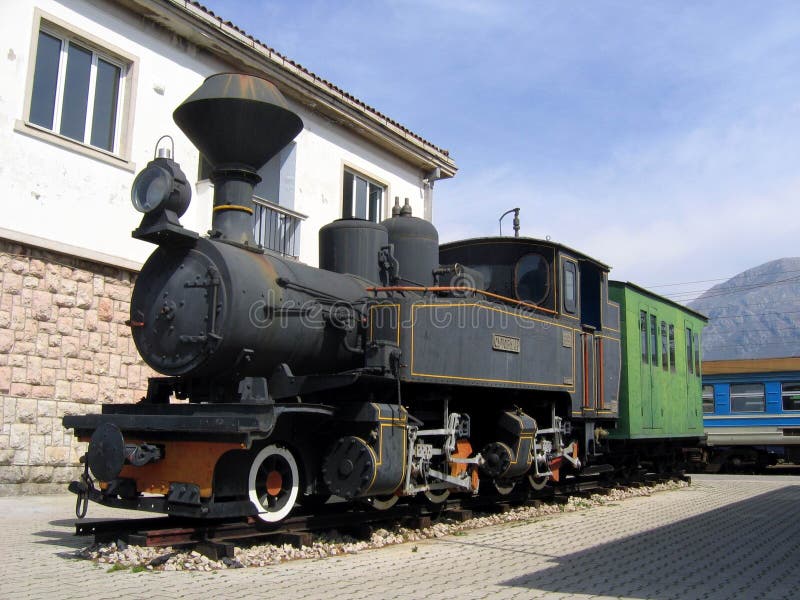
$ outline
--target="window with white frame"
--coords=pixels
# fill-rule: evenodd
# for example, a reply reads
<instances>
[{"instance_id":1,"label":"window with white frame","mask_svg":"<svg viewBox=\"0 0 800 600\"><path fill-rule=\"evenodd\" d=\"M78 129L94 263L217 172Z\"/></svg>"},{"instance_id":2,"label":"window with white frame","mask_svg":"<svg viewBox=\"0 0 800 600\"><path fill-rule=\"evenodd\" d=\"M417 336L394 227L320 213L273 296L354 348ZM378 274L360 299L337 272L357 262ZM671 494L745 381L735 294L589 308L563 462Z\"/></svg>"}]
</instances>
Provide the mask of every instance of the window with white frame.
<instances>
[{"instance_id":1,"label":"window with white frame","mask_svg":"<svg viewBox=\"0 0 800 600\"><path fill-rule=\"evenodd\" d=\"M124 85L130 62L100 50L94 45L57 27L51 27L43 21L38 36L27 118L28 123L83 144L115 154L121 154L121 141L123 125Z\"/></svg>"},{"instance_id":2,"label":"window with white frame","mask_svg":"<svg viewBox=\"0 0 800 600\"><path fill-rule=\"evenodd\" d=\"M782 406L784 411L800 411L800 382L786 382L781 384L781 388Z\"/></svg>"},{"instance_id":3,"label":"window with white frame","mask_svg":"<svg viewBox=\"0 0 800 600\"><path fill-rule=\"evenodd\" d=\"M702 386L702 406L704 414L713 414L715 410L714 389L713 385L706 384Z\"/></svg>"},{"instance_id":4,"label":"window with white frame","mask_svg":"<svg viewBox=\"0 0 800 600\"><path fill-rule=\"evenodd\" d=\"M359 218L377 222L382 220L383 201L386 194L386 186L368 178L349 169L345 169L343 177L343 201L342 218Z\"/></svg>"},{"instance_id":5,"label":"window with white frame","mask_svg":"<svg viewBox=\"0 0 800 600\"><path fill-rule=\"evenodd\" d=\"M745 383L743 384L730 384L730 408L731 412L765 412L765 391L763 383Z\"/></svg>"}]
</instances>

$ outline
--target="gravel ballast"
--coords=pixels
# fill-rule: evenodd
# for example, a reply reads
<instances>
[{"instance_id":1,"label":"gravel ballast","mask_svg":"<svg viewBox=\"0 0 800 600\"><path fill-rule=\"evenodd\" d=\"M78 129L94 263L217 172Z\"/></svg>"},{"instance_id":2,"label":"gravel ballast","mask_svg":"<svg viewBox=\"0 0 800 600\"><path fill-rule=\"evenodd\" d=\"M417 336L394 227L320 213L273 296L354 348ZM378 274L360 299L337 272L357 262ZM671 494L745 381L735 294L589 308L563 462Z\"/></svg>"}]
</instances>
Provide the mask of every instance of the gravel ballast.
<instances>
[{"instance_id":1,"label":"gravel ballast","mask_svg":"<svg viewBox=\"0 0 800 600\"><path fill-rule=\"evenodd\" d=\"M689 485L682 481L669 482L638 488L608 490L604 495L594 494L588 497L571 496L565 504L544 503L539 506L518 507L501 514L481 514L463 522L457 522L444 518L427 528L413 529L398 526L391 529L378 529L366 540L359 540L334 530L314 535L312 545L297 548L287 544L282 545L264 544L236 547L234 559L212 560L196 551L170 547L144 547L122 544L95 544L75 552L75 557L90 560L111 570L131 569L135 571L214 571L231 568L263 567L297 559L317 559L354 553L386 546L443 537L450 535L461 535L468 530L512 522L531 521L563 513L585 510L635 497L648 496L656 492L680 489Z\"/></svg>"}]
</instances>

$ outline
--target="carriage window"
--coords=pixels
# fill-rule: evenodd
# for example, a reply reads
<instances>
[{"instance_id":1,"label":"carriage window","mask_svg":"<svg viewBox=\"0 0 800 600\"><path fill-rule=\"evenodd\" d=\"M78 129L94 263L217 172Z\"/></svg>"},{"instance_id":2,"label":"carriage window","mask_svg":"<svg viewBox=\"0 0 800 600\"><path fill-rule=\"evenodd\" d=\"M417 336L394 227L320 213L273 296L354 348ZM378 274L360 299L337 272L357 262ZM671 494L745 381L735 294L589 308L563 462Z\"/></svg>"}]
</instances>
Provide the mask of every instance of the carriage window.
<instances>
[{"instance_id":1,"label":"carriage window","mask_svg":"<svg viewBox=\"0 0 800 600\"><path fill-rule=\"evenodd\" d=\"M525 255L517 261L515 285L518 299L535 304L540 304L548 297L550 286L550 271L548 263L544 256L537 253L531 253ZM574 311L574 296L573 298L573 313Z\"/></svg>"},{"instance_id":2,"label":"carriage window","mask_svg":"<svg viewBox=\"0 0 800 600\"><path fill-rule=\"evenodd\" d=\"M564 286L563 284L564 298L564 308L567 312L574 313L576 309L576 264L569 261L566 261L563 266Z\"/></svg>"},{"instance_id":3,"label":"carriage window","mask_svg":"<svg viewBox=\"0 0 800 600\"><path fill-rule=\"evenodd\" d=\"M660 326L661 332L661 347L662 363L662 367L664 371L668 371L669 367L668 349L667 326L666 321L661 321Z\"/></svg>"},{"instance_id":4,"label":"carriage window","mask_svg":"<svg viewBox=\"0 0 800 600\"><path fill-rule=\"evenodd\" d=\"M672 372L676 372L676 361L675 342L674 325L670 324L669 327L669 352L670 368Z\"/></svg>"},{"instance_id":5,"label":"carriage window","mask_svg":"<svg viewBox=\"0 0 800 600\"><path fill-rule=\"evenodd\" d=\"M783 383L781 388L783 411L796 411L800 410L800 382L792 382L790 383Z\"/></svg>"},{"instance_id":6,"label":"carriage window","mask_svg":"<svg viewBox=\"0 0 800 600\"><path fill-rule=\"evenodd\" d=\"M699 334L695 333L694 336L694 357L695 375L699 378L701 373L700 364L700 351Z\"/></svg>"},{"instance_id":7,"label":"carriage window","mask_svg":"<svg viewBox=\"0 0 800 600\"><path fill-rule=\"evenodd\" d=\"M692 332L690 328L686 328L686 347L687 367L688 373L693 373L694 369L693 356L693 343Z\"/></svg>"},{"instance_id":8,"label":"carriage window","mask_svg":"<svg viewBox=\"0 0 800 600\"><path fill-rule=\"evenodd\" d=\"M640 337L641 351L642 361L647 364L649 354L648 347L647 324L647 315L646 311L640 311Z\"/></svg>"},{"instance_id":9,"label":"carriage window","mask_svg":"<svg viewBox=\"0 0 800 600\"><path fill-rule=\"evenodd\" d=\"M764 385L759 383L750 384L731 384L730 389L730 398L731 412L765 412L765 398Z\"/></svg>"},{"instance_id":10,"label":"carriage window","mask_svg":"<svg viewBox=\"0 0 800 600\"><path fill-rule=\"evenodd\" d=\"M702 406L704 414L714 414L714 389L713 385L702 385Z\"/></svg>"},{"instance_id":11,"label":"carriage window","mask_svg":"<svg viewBox=\"0 0 800 600\"><path fill-rule=\"evenodd\" d=\"M658 355L657 332L657 319L655 315L650 315L650 334L651 364L657 367L658 363Z\"/></svg>"}]
</instances>

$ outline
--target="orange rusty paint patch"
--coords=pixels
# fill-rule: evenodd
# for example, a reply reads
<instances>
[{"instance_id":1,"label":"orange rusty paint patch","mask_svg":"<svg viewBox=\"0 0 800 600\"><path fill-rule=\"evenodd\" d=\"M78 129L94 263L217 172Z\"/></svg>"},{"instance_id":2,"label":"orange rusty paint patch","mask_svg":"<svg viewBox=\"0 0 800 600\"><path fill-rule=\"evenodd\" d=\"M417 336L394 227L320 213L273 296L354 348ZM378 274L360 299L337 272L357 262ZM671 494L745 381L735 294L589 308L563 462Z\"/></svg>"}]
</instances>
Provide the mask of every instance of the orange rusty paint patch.
<instances>
[{"instance_id":1,"label":"orange rusty paint patch","mask_svg":"<svg viewBox=\"0 0 800 600\"><path fill-rule=\"evenodd\" d=\"M473 451L470 442L465 439L458 439L456 442L456 447L455 451L450 455L455 458L469 458ZM458 476L466 471L468 465L459 463L453 463L450 467L450 472L451 476Z\"/></svg>"},{"instance_id":2,"label":"orange rusty paint patch","mask_svg":"<svg viewBox=\"0 0 800 600\"><path fill-rule=\"evenodd\" d=\"M473 491L477 491L479 487L479 474L476 466L459 463L452 463L450 466L450 472L451 476L459 476L469 469L471 489ZM468 458L474 453L470 442L466 439L458 439L456 442L456 450L450 455L455 458Z\"/></svg>"},{"instance_id":3,"label":"orange rusty paint patch","mask_svg":"<svg viewBox=\"0 0 800 600\"><path fill-rule=\"evenodd\" d=\"M147 443L156 443L164 447L164 456L162 460L139 467L124 465L119 477L133 479L136 483L137 491L141 493L168 494L170 482L195 483L200 489L200 497L207 498L211 496L214 469L221 455L231 450L243 449L244 445L237 443L203 442L184 442L180 441L160 442L151 439ZM127 444L141 444L141 441L126 439Z\"/></svg>"},{"instance_id":4,"label":"orange rusty paint patch","mask_svg":"<svg viewBox=\"0 0 800 600\"><path fill-rule=\"evenodd\" d=\"M281 492L283 482L281 474L277 471L274 470L268 473L266 484L267 493L271 496L276 496Z\"/></svg>"},{"instance_id":5,"label":"orange rusty paint patch","mask_svg":"<svg viewBox=\"0 0 800 600\"><path fill-rule=\"evenodd\" d=\"M560 478L560 468L563 458L561 457L555 457L550 463L550 469L552 476L553 481L558 482Z\"/></svg>"}]
</instances>

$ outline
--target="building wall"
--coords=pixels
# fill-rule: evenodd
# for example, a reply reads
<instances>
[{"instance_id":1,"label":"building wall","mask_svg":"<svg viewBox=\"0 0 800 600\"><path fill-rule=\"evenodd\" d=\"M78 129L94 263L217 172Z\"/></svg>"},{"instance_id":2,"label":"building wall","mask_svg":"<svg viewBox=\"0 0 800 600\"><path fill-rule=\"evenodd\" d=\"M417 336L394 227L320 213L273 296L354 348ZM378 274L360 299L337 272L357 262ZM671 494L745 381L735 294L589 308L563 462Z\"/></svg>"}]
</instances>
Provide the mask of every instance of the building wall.
<instances>
[{"instance_id":1,"label":"building wall","mask_svg":"<svg viewBox=\"0 0 800 600\"><path fill-rule=\"evenodd\" d=\"M130 233L138 224L140 215L131 209L129 193L135 172L152 159L156 140L165 133L174 136L176 158L186 167L190 179L197 176L198 152L172 122L171 114L175 107L209 75L226 69L224 63L194 48L167 32L108 3L79 0L38 0L34 2L4 2L0 4L0 36L4 41L3 55L0 60L0 164L4 165L0 173L0 211L4 214L2 227L141 262L152 251L149 245L131 238ZM25 108L31 53L35 48L34 18L36 9L92 36L99 43L114 46L135 58L137 67L133 93L133 120L131 126L131 165L127 168L85 156L76 144L72 150L24 133ZM209 221L211 197L200 194L182 220L185 226L205 232ZM87 222L104 225L87 230Z\"/></svg>"},{"instance_id":2,"label":"building wall","mask_svg":"<svg viewBox=\"0 0 800 600\"><path fill-rule=\"evenodd\" d=\"M3 410L0 437L0 494L37 491L60 491L79 473L78 458L85 451L60 424L64 415L99 410L101 402L134 402L144 393L150 372L137 357L127 325L131 286L138 266L153 251L153 246L130 237L142 217L130 205L130 188L135 175L153 157L155 141L166 133L174 138L175 156L194 188L192 204L181 220L186 228L205 234L210 225L213 188L207 180L198 181L199 153L172 121L172 111L211 74L231 70L225 62L169 31L112 3L101 0L31 0L0 3L0 91L0 284L0 404ZM130 94L129 156L127 162L100 157L78 145L35 131L27 124L25 103L31 84L39 15L133 60ZM387 185L383 216L389 216L394 196L410 199L416 216L424 216L421 172L360 136L294 102L289 103L306 124L296 141L291 208L309 217L301 226L300 260L318 265L317 235L319 228L342 215L342 179L345 166ZM45 243L24 242L33 236Z\"/></svg>"},{"instance_id":3,"label":"building wall","mask_svg":"<svg viewBox=\"0 0 800 600\"><path fill-rule=\"evenodd\" d=\"M130 207L129 194L134 175L152 159L157 138L168 133L175 141L175 157L194 186L192 205L181 220L184 227L204 233L210 225L213 188L205 181L197 183L199 153L172 121L172 111L211 74L231 70L224 62L169 32L110 3L81 0L38 0L0 3L0 36L5 42L4 54L0 61L0 161L0 184L3 188L0 203L5 228L140 262L153 250L147 243L131 239L130 233L138 224L141 216ZM26 93L30 85L31 55L35 47L34 19L37 10L91 36L100 43L120 50L134 58L137 72L133 79L130 165L115 165L83 155L76 145L73 151L32 136L24 125ZM410 197L416 216L423 216L421 172L339 125L329 122L296 103L289 103L307 125L298 138L293 209L310 216L301 228L300 260L317 265L317 232L321 226L341 216L342 172L345 164L389 186L383 213L389 212L393 196ZM104 226L86 231L87 220Z\"/></svg>"},{"instance_id":4,"label":"building wall","mask_svg":"<svg viewBox=\"0 0 800 600\"><path fill-rule=\"evenodd\" d=\"M135 272L75 258L71 256L0 239L0 408L2 412L2 428L0 432L0 495L24 492L65 491L67 483L79 475L78 458L85 450L61 424L62 416L97 411L100 403L135 402L146 392L146 378L152 374L139 358L125 320L129 318L130 295Z\"/></svg>"},{"instance_id":5,"label":"building wall","mask_svg":"<svg viewBox=\"0 0 800 600\"><path fill-rule=\"evenodd\" d=\"M384 200L383 217L389 218L395 195L399 197L402 205L404 198L409 198L415 216L423 217L424 209L422 190L421 171L406 164L380 148L367 146L355 134L333 126L319 116L293 106L304 121L304 131L298 136L295 209L309 217L303 224L300 260L314 266L318 265L318 232L321 227L342 216L342 195L344 165L388 186Z\"/></svg>"}]
</instances>

